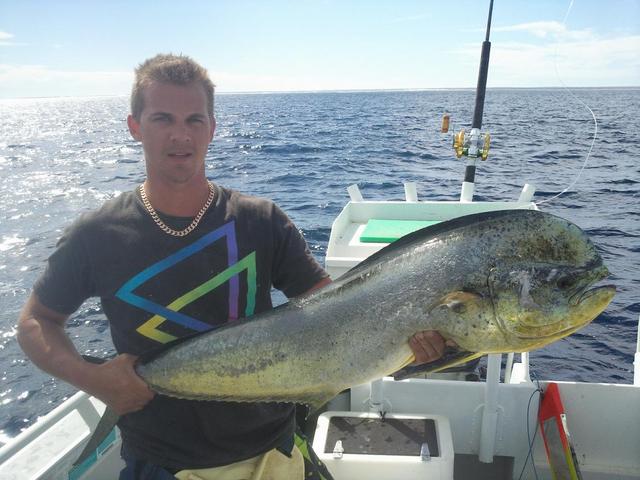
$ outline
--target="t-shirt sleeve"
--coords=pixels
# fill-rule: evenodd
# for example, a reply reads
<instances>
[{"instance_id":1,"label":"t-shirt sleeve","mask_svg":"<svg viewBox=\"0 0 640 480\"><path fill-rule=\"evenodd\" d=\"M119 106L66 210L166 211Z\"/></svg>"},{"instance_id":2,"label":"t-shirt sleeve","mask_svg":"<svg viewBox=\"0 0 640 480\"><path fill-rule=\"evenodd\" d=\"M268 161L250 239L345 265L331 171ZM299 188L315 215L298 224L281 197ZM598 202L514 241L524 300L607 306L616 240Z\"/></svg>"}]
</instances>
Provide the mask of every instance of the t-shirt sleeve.
<instances>
[{"instance_id":1,"label":"t-shirt sleeve","mask_svg":"<svg viewBox=\"0 0 640 480\"><path fill-rule=\"evenodd\" d=\"M279 289L289 298L303 294L328 275L315 259L311 253L300 231L282 210L273 204L273 222L274 248L272 281L275 288Z\"/></svg>"},{"instance_id":2,"label":"t-shirt sleeve","mask_svg":"<svg viewBox=\"0 0 640 480\"><path fill-rule=\"evenodd\" d=\"M49 257L45 270L35 283L33 290L41 303L53 310L63 314L69 315L77 310L86 299L94 295L95 287L95 282L92 281L90 259L87 248L81 233L81 220L79 220L67 228L58 242L54 253Z\"/></svg>"}]
</instances>

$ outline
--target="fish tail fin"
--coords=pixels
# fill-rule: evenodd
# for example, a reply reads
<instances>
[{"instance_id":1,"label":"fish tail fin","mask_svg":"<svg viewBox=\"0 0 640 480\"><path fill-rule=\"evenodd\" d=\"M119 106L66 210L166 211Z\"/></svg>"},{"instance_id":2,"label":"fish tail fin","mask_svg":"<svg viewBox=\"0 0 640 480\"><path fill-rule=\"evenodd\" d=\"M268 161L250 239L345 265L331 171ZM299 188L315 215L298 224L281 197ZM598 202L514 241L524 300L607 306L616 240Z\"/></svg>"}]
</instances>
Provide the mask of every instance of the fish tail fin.
<instances>
[{"instance_id":1,"label":"fish tail fin","mask_svg":"<svg viewBox=\"0 0 640 480\"><path fill-rule=\"evenodd\" d=\"M107 406L102 416L88 442L79 456L73 464L74 467L84 462L99 446L105 439L113 429L119 419L119 415L113 410Z\"/></svg>"}]
</instances>

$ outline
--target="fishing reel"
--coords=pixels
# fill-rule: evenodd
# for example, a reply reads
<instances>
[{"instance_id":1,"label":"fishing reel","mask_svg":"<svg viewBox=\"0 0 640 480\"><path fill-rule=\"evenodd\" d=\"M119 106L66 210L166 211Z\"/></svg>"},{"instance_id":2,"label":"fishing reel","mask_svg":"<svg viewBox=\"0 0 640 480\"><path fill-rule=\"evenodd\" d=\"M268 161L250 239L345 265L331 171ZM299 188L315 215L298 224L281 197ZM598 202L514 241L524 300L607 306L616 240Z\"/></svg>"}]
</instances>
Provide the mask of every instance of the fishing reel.
<instances>
[{"instance_id":1,"label":"fishing reel","mask_svg":"<svg viewBox=\"0 0 640 480\"><path fill-rule=\"evenodd\" d=\"M472 129L468 137L464 129L453 135L453 141L452 145L456 154L456 158L461 158L463 155L467 157L479 158L483 161L487 159L490 147L490 133L482 133L477 129ZM444 114L442 121L441 133L448 133L449 129L450 115Z\"/></svg>"}]
</instances>

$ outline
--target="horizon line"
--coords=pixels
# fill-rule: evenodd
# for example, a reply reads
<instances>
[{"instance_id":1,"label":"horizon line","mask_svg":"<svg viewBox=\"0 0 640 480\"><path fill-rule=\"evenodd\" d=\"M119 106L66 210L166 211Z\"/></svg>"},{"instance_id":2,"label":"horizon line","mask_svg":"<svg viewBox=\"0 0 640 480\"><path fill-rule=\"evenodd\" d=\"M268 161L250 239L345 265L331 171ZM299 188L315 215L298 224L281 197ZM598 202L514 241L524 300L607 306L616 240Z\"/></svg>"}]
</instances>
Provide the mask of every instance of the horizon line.
<instances>
[{"instance_id":1,"label":"horizon line","mask_svg":"<svg viewBox=\"0 0 640 480\"><path fill-rule=\"evenodd\" d=\"M216 91L215 95L253 95L276 94L309 94L332 93L352 93L417 92L444 91L476 91L475 87L434 87L430 88L394 88L372 89L324 89L302 90L282 90ZM578 87L566 86L536 86L519 87L515 86L511 87L487 87L487 91L492 90L627 90L640 89L640 85L633 86L582 86ZM0 96L0 100L43 99L72 98L108 98L129 97L130 93L125 94L60 95L56 96L26 96L6 97Z\"/></svg>"}]
</instances>

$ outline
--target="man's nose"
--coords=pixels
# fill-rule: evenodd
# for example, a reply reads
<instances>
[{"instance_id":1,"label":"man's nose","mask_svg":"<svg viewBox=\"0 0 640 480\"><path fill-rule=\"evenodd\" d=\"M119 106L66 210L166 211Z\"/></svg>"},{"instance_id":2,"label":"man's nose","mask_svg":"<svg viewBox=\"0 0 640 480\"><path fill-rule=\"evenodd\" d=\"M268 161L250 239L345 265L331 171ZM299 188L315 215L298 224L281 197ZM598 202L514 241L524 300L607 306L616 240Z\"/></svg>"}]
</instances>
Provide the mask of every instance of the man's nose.
<instances>
[{"instance_id":1,"label":"man's nose","mask_svg":"<svg viewBox=\"0 0 640 480\"><path fill-rule=\"evenodd\" d=\"M174 142L191 142L191 135L187 125L182 124L178 124L171 130L171 140Z\"/></svg>"}]
</instances>

